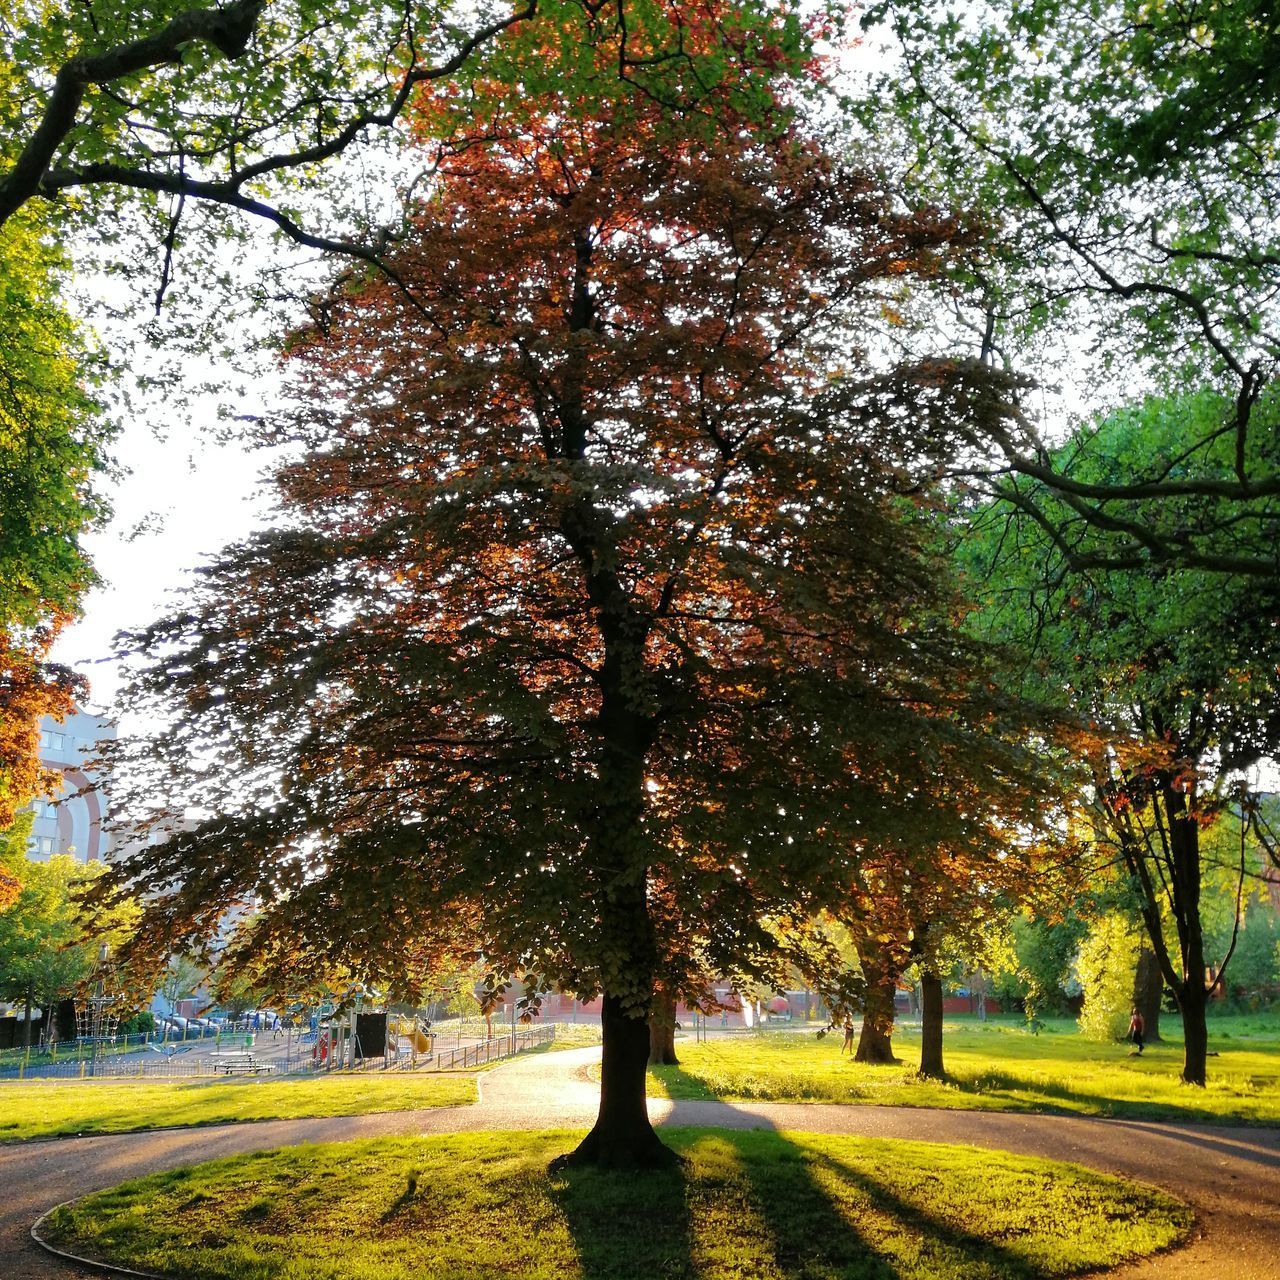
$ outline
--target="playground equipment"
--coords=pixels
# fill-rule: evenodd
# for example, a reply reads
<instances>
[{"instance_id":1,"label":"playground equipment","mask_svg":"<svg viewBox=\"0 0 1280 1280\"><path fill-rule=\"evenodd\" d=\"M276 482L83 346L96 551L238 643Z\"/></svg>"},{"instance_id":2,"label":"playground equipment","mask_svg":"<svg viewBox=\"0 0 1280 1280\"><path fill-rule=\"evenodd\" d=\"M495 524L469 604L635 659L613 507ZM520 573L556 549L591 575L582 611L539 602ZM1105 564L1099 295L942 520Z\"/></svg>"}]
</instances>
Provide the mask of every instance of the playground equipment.
<instances>
[{"instance_id":1,"label":"playground equipment","mask_svg":"<svg viewBox=\"0 0 1280 1280\"><path fill-rule=\"evenodd\" d=\"M91 993L85 1001L78 1006L76 1015L78 1036L83 1040L88 1040L91 1048L89 1073L92 1077L96 1072L99 1045L105 1040L114 1037L118 1021L118 986L108 944L104 941L100 946L98 959L94 969Z\"/></svg>"}]
</instances>

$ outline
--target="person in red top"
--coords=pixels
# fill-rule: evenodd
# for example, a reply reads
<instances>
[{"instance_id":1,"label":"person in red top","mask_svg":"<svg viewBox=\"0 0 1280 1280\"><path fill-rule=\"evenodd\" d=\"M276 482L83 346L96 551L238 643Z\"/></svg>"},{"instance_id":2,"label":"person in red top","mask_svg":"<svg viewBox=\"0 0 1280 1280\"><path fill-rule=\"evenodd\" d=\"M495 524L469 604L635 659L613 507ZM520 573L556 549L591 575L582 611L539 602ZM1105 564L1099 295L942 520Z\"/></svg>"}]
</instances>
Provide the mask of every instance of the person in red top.
<instances>
[{"instance_id":1,"label":"person in red top","mask_svg":"<svg viewBox=\"0 0 1280 1280\"><path fill-rule=\"evenodd\" d=\"M1128 1033L1128 1038L1132 1040L1136 1046L1136 1054L1141 1056L1145 1043L1144 1036L1145 1026L1143 1018L1135 1005L1132 1009Z\"/></svg>"}]
</instances>

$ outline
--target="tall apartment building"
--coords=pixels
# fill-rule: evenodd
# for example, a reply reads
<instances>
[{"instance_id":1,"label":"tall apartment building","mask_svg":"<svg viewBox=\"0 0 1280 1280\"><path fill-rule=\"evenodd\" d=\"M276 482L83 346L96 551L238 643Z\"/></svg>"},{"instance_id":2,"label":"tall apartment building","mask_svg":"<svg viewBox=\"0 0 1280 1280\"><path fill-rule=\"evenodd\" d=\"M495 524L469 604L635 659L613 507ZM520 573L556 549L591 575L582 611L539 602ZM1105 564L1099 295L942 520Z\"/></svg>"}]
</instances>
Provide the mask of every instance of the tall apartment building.
<instances>
[{"instance_id":1,"label":"tall apartment building","mask_svg":"<svg viewBox=\"0 0 1280 1280\"><path fill-rule=\"evenodd\" d=\"M57 794L34 801L32 808L35 814L27 854L34 861L42 861L56 854L66 854L84 862L107 857L110 841L104 829L106 814L105 778L91 766L100 753L99 742L116 738L116 726L110 719L79 710L59 722L47 716L41 720L39 756L42 763L62 776Z\"/></svg>"}]
</instances>

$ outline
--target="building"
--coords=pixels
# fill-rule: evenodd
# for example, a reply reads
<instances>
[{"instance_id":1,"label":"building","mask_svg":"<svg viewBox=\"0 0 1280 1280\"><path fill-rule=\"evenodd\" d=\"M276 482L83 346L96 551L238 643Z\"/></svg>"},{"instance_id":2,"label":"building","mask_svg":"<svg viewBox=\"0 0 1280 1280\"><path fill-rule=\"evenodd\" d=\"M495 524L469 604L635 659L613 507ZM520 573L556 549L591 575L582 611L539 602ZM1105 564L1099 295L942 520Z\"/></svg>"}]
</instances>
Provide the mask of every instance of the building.
<instances>
[{"instance_id":1,"label":"building","mask_svg":"<svg viewBox=\"0 0 1280 1280\"><path fill-rule=\"evenodd\" d=\"M39 757L42 764L62 777L56 794L36 800L31 806L34 816L27 852L32 861L42 861L56 854L64 854L84 863L106 857L111 844L104 828L106 813L106 784L101 772L93 767L100 753L100 743L116 739L116 727L113 721L86 711L76 711L60 721L45 716L40 723Z\"/></svg>"}]
</instances>

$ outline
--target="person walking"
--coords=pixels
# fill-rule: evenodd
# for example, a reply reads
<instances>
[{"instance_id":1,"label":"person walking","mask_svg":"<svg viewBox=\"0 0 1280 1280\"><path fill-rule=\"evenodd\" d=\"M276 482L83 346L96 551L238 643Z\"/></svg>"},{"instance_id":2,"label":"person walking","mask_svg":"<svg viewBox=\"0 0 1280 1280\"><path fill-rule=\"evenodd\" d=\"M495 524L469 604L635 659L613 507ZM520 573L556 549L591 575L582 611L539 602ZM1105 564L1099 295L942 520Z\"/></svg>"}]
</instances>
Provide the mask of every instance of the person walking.
<instances>
[{"instance_id":1,"label":"person walking","mask_svg":"<svg viewBox=\"0 0 1280 1280\"><path fill-rule=\"evenodd\" d=\"M1131 1015L1128 1033L1128 1038L1135 1044L1137 1056L1141 1056L1145 1045L1145 1028L1144 1019L1135 1005L1131 1011Z\"/></svg>"}]
</instances>

